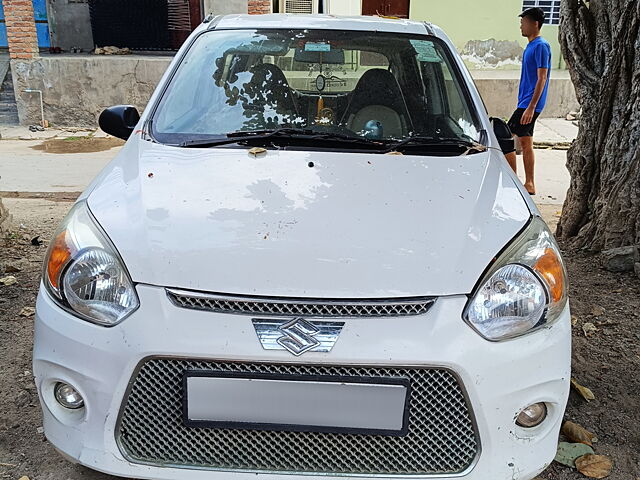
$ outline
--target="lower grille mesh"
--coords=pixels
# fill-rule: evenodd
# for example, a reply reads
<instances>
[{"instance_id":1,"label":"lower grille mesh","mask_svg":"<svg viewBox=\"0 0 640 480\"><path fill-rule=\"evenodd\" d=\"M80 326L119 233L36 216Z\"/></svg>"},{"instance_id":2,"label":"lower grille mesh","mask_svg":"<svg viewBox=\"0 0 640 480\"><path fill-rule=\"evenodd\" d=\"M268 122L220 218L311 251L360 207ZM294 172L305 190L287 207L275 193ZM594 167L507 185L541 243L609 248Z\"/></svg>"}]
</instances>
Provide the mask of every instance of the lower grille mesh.
<instances>
[{"instance_id":1,"label":"lower grille mesh","mask_svg":"<svg viewBox=\"0 0 640 480\"><path fill-rule=\"evenodd\" d=\"M140 370L131 388L116 432L123 454L133 462L226 470L352 474L365 475L449 474L462 472L470 466L479 450L468 405L455 376L448 370L392 367L365 367L318 365L295 365L232 363L159 358L147 361ZM184 427L182 420L182 373L188 369L214 371L300 375L318 375L376 377L404 377L411 381L409 434L401 437L327 433L259 431Z\"/></svg>"}]
</instances>

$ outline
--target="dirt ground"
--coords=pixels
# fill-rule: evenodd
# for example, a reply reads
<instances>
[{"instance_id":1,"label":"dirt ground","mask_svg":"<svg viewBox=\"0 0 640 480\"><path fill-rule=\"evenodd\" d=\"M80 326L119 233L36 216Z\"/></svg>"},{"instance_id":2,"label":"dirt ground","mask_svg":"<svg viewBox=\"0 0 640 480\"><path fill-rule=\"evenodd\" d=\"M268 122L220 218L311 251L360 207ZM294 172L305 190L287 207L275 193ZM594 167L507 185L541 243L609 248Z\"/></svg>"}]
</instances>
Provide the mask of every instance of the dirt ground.
<instances>
[{"instance_id":1,"label":"dirt ground","mask_svg":"<svg viewBox=\"0 0 640 480\"><path fill-rule=\"evenodd\" d=\"M615 461L609 480L640 480L640 374L640 280L631 274L612 274L601 269L595 257L565 252L570 278L571 307L578 321L574 328L573 375L582 384L589 387L595 394L596 399L588 403L572 391L566 415L567 419L577 422L597 435L600 441L594 445L596 453L610 456ZM31 372L31 356L33 317L19 316L23 307L34 307L41 271L41 262L54 229L71 205L70 198L63 196L52 198L5 198L4 202L11 212L15 228L0 241L0 278L7 274L16 276L17 284L0 288L0 478L17 479L26 475L32 480L107 480L111 477L68 463L59 456L43 436L41 428L41 414ZM555 463L540 477L547 480L569 480L586 478L574 470ZM556 223L558 214L558 206L548 206L541 209L550 224ZM595 324L599 330L586 338L581 325L587 322ZM45 243L39 246L32 245L31 240L38 235ZM594 307L599 316L593 316Z\"/></svg>"}]
</instances>

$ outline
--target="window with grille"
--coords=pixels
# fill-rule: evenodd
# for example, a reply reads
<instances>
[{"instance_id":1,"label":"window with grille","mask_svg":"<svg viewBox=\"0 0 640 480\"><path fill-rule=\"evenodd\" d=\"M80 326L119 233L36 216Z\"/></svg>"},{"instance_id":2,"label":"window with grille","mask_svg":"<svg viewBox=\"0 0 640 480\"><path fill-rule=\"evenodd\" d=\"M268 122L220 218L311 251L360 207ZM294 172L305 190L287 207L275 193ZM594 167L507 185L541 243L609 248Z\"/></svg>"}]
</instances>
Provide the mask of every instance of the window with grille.
<instances>
[{"instance_id":1,"label":"window with grille","mask_svg":"<svg viewBox=\"0 0 640 480\"><path fill-rule=\"evenodd\" d=\"M284 0L284 13L291 13L310 14L314 13L313 8L313 0Z\"/></svg>"},{"instance_id":2,"label":"window with grille","mask_svg":"<svg viewBox=\"0 0 640 480\"><path fill-rule=\"evenodd\" d=\"M530 8L534 7L538 7L542 9L545 13L546 17L545 24L554 25L559 25L560 21L560 6L561 0L523 0L523 11Z\"/></svg>"},{"instance_id":3,"label":"window with grille","mask_svg":"<svg viewBox=\"0 0 640 480\"><path fill-rule=\"evenodd\" d=\"M168 20L168 30L179 30L191 32L191 26L190 5L188 0L167 0Z\"/></svg>"},{"instance_id":4,"label":"window with grille","mask_svg":"<svg viewBox=\"0 0 640 480\"><path fill-rule=\"evenodd\" d=\"M273 0L272 5L272 9L273 13L287 13L310 14L318 14L329 13L329 0Z\"/></svg>"}]
</instances>

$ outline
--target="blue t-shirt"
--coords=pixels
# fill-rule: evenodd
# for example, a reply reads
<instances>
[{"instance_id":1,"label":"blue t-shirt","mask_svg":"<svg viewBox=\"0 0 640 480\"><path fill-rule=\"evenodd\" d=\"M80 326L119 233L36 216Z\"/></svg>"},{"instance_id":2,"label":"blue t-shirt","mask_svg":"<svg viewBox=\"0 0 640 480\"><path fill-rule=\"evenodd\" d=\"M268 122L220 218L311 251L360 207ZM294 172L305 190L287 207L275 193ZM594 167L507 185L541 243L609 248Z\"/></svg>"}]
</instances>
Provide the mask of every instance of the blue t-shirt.
<instances>
[{"instance_id":1,"label":"blue t-shirt","mask_svg":"<svg viewBox=\"0 0 640 480\"><path fill-rule=\"evenodd\" d=\"M541 37L537 37L533 41L529 42L524 51L518 99L518 108L528 108L534 93L537 80L537 72L538 68L548 68L547 82L535 109L536 112L541 112L545 106L549 83L549 77L551 69L551 48L549 43Z\"/></svg>"}]
</instances>

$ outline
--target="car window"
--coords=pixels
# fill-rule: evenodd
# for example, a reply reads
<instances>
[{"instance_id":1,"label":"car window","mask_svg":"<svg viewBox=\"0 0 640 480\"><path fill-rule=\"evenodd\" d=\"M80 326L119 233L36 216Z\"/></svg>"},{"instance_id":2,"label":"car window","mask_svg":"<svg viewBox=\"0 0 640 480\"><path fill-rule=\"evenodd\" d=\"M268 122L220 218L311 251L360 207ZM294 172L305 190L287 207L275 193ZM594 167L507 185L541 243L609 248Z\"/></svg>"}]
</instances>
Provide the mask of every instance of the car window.
<instances>
[{"instance_id":1,"label":"car window","mask_svg":"<svg viewBox=\"0 0 640 480\"><path fill-rule=\"evenodd\" d=\"M420 65L423 79L437 84L437 79L441 77L443 84L434 89L430 97L434 101L439 101L440 105L433 105L438 112L445 117L453 121L462 131L466 135L476 141L480 135L477 126L470 120L472 116L469 103L466 99L461 82L455 77L450 59L442 55L440 50L433 48L433 42L419 40L412 43L416 46L416 58Z\"/></svg>"},{"instance_id":2,"label":"car window","mask_svg":"<svg viewBox=\"0 0 640 480\"><path fill-rule=\"evenodd\" d=\"M366 70L374 68L389 68L389 59L380 53L363 50L344 50L344 63L303 62L296 60L294 49L286 55L281 57L267 56L262 61L277 65L283 72L291 88L301 92L316 93L318 84L317 79L321 73L325 79L323 93L347 93L353 91L362 75Z\"/></svg>"},{"instance_id":3,"label":"car window","mask_svg":"<svg viewBox=\"0 0 640 480\"><path fill-rule=\"evenodd\" d=\"M323 132L328 131L385 140L401 140L414 136L441 138L457 137L479 141L479 127L475 110L469 100L466 88L444 43L433 37L355 31L273 30L229 30L206 32L197 38L180 64L156 109L153 120L153 135L159 141L173 144L232 133L291 127Z\"/></svg>"}]
</instances>

